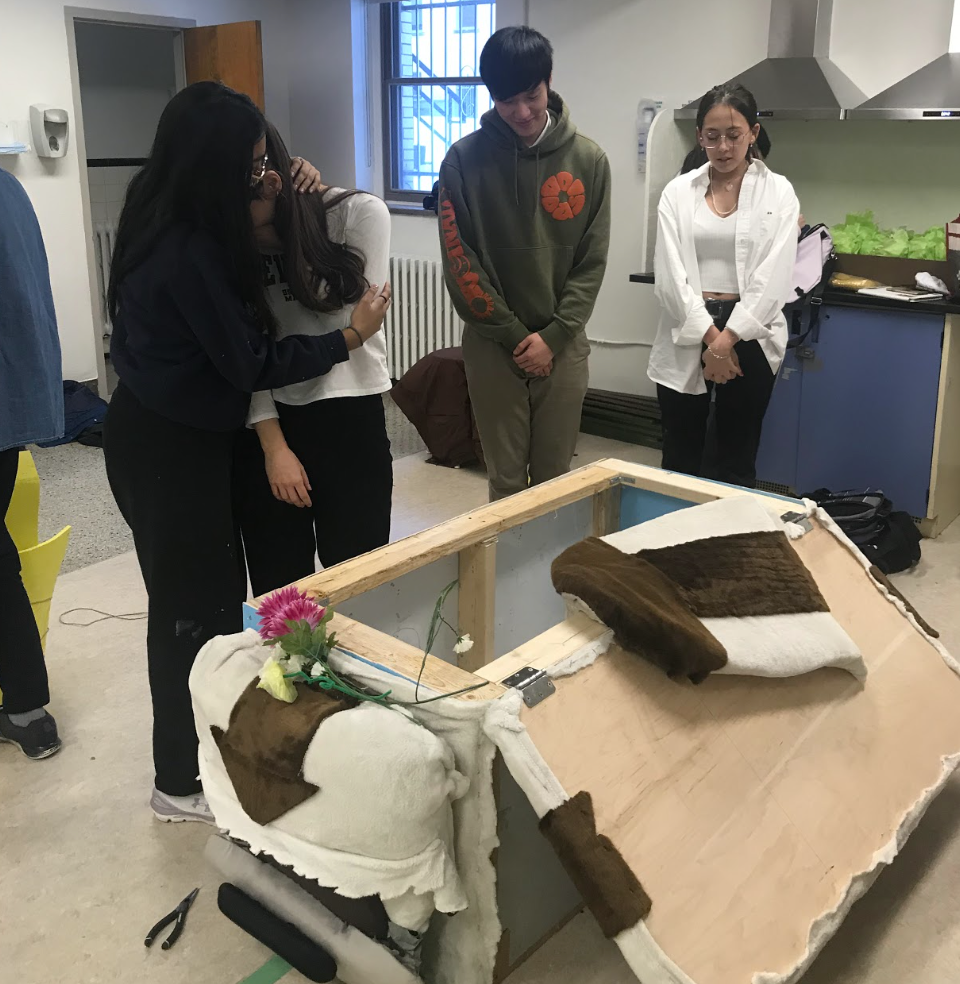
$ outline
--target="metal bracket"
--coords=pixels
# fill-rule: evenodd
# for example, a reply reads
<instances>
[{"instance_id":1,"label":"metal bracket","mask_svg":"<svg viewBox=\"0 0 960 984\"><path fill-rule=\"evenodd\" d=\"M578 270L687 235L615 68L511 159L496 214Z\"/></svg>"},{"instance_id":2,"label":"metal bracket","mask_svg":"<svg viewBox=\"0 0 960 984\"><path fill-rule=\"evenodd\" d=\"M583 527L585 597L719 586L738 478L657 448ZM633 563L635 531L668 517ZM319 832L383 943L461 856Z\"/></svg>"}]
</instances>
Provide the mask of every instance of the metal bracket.
<instances>
[{"instance_id":1,"label":"metal bracket","mask_svg":"<svg viewBox=\"0 0 960 984\"><path fill-rule=\"evenodd\" d=\"M501 681L502 686L518 689L525 704L529 707L534 707L555 692L555 685L544 670L527 666Z\"/></svg>"},{"instance_id":2,"label":"metal bracket","mask_svg":"<svg viewBox=\"0 0 960 984\"><path fill-rule=\"evenodd\" d=\"M791 523L800 526L805 534L811 532L813 528L812 522L804 513L792 512L788 512L781 515L781 520L785 523Z\"/></svg>"}]
</instances>

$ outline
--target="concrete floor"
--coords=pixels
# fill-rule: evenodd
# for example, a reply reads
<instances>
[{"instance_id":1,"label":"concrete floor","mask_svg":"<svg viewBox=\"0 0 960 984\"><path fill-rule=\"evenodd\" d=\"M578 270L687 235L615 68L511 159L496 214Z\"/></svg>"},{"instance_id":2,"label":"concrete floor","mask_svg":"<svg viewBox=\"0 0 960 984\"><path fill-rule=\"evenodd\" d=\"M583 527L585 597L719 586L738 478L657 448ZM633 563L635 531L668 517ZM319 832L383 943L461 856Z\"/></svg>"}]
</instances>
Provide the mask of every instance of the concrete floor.
<instances>
[{"instance_id":1,"label":"concrete floor","mask_svg":"<svg viewBox=\"0 0 960 984\"><path fill-rule=\"evenodd\" d=\"M61 613L82 605L117 612L143 611L146 602L133 554L128 552L65 575L57 586L49 645L52 704L66 742L62 753L48 761L32 764L6 745L0 749L0 979L19 984L129 984L236 984L261 966L271 954L224 919L216 910L216 879L199 857L209 831L200 825L160 826L147 810L151 772L143 622L104 621L83 629L57 623ZM861 902L804 980L806 984L943 984L960 979L960 779L949 783L899 858ZM603 938L591 916L578 915L511 977L511 984L624 984L634 980L614 945ZM394 537L406 536L485 502L485 476L469 469L449 470L427 465L422 454L397 461ZM920 568L896 580L926 618L942 631L945 645L960 655L960 615L955 607L960 575L960 523L937 541L927 544ZM145 931L195 886L203 886L180 943L168 953L143 948ZM610 455L656 465L655 452L584 436L575 466ZM283 984L298 984L304 978L290 972Z\"/></svg>"}]
</instances>

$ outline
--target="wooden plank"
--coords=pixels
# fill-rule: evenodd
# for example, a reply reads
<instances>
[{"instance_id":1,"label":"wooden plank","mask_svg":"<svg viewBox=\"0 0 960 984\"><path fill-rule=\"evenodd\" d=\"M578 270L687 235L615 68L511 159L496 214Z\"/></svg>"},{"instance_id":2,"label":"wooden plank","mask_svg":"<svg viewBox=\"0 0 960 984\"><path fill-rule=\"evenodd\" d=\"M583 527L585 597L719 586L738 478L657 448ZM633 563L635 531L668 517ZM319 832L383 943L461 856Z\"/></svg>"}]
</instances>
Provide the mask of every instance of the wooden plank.
<instances>
[{"instance_id":1,"label":"wooden plank","mask_svg":"<svg viewBox=\"0 0 960 984\"><path fill-rule=\"evenodd\" d=\"M609 630L602 624L581 613L577 613L489 664L475 670L474 675L498 683L526 666L544 669L557 663L597 640Z\"/></svg>"},{"instance_id":2,"label":"wooden plank","mask_svg":"<svg viewBox=\"0 0 960 984\"><path fill-rule=\"evenodd\" d=\"M557 693L534 708L523 708L520 716L536 746L568 793L585 790L592 794L599 832L609 836L653 897L653 909L645 924L658 944L697 984L746 984L759 972L784 973L804 954L811 922L837 905L852 876L872 867L875 852L888 843L914 802L940 778L943 757L960 750L960 681L931 644L880 593L852 554L816 522L813 531L792 544L811 570L835 617L863 651L870 672L863 685L841 671L827 670L785 680L714 676L698 687L673 682L653 666L616 646L576 676L556 679Z\"/></svg>"},{"instance_id":3,"label":"wooden plank","mask_svg":"<svg viewBox=\"0 0 960 984\"><path fill-rule=\"evenodd\" d=\"M458 628L461 633L470 635L474 643L473 648L459 657L459 667L472 672L494 659L496 576L496 537L464 548L459 555L458 616Z\"/></svg>"},{"instance_id":4,"label":"wooden plank","mask_svg":"<svg viewBox=\"0 0 960 984\"><path fill-rule=\"evenodd\" d=\"M413 681L417 679L423 660L423 652L391 636L336 613L330 624L331 630L336 632L340 647L365 659L382 665ZM427 657L421 680L423 685L439 693L450 693L484 682L481 678L431 655ZM495 699L505 693L505 689L492 682L480 689L459 695L455 699L470 701Z\"/></svg>"},{"instance_id":5,"label":"wooden plank","mask_svg":"<svg viewBox=\"0 0 960 984\"><path fill-rule=\"evenodd\" d=\"M503 531L590 496L616 479L616 472L601 465L591 465L507 499L487 505L457 518L301 580L296 585L311 597L330 605L338 604L451 554L458 553L464 548L491 538Z\"/></svg>"},{"instance_id":6,"label":"wooden plank","mask_svg":"<svg viewBox=\"0 0 960 984\"><path fill-rule=\"evenodd\" d=\"M250 97L263 112L265 106L262 55L261 26L259 21L247 21L185 29L183 33L184 57L186 81L190 84L200 81L219 81Z\"/></svg>"},{"instance_id":7,"label":"wooden plank","mask_svg":"<svg viewBox=\"0 0 960 984\"><path fill-rule=\"evenodd\" d=\"M612 459L605 459L597 464L618 472L622 484L697 504L704 503L726 498L748 496L752 497L774 515L779 516L793 508L789 500L784 500L763 492L723 484L639 464Z\"/></svg>"},{"instance_id":8,"label":"wooden plank","mask_svg":"<svg viewBox=\"0 0 960 984\"><path fill-rule=\"evenodd\" d=\"M594 510L593 527L593 536L602 537L620 530L620 507L621 485L618 480L617 484L605 490L595 493L593 501Z\"/></svg>"},{"instance_id":9,"label":"wooden plank","mask_svg":"<svg viewBox=\"0 0 960 984\"><path fill-rule=\"evenodd\" d=\"M937 536L960 515L960 316L948 313L945 325L931 476L927 523L920 525L925 535Z\"/></svg>"}]
</instances>

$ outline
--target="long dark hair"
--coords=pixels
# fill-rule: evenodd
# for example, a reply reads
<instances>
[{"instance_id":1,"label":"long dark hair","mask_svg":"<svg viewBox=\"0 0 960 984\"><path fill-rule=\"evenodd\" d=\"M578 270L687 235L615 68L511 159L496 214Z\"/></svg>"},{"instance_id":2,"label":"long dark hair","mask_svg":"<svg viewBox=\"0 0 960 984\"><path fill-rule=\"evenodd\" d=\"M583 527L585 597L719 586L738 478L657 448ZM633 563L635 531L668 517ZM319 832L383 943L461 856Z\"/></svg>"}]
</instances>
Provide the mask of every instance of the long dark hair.
<instances>
[{"instance_id":1,"label":"long dark hair","mask_svg":"<svg viewBox=\"0 0 960 984\"><path fill-rule=\"evenodd\" d=\"M364 273L365 259L361 251L346 244L332 241L328 227L328 211L359 192L352 190L329 196L319 193L301 195L291 189L291 158L279 132L268 121L265 132L271 168L280 175L283 184L282 191L276 202L274 225L284 248L286 279L295 298L303 305L318 312L329 313L360 300L368 286Z\"/></svg>"},{"instance_id":2,"label":"long dark hair","mask_svg":"<svg viewBox=\"0 0 960 984\"><path fill-rule=\"evenodd\" d=\"M728 105L743 116L751 129L758 121L758 109L756 101L752 93L741 84L728 82L722 85L714 87L703 96L699 104L696 119L696 124L698 131L702 130L706 116L716 105ZM706 152L699 144L686 155L680 173L686 173L702 166L708 159ZM751 160L767 156L770 149L769 138L762 127L756 143L749 146L746 159ZM767 145L764 151L761 140Z\"/></svg>"},{"instance_id":3,"label":"long dark hair","mask_svg":"<svg viewBox=\"0 0 960 984\"><path fill-rule=\"evenodd\" d=\"M198 82L180 91L163 110L148 160L130 183L119 222L108 291L108 305L111 318L117 318L122 284L127 275L143 263L163 235L178 223L207 233L221 246L233 287L266 331L275 331L277 323L266 296L261 260L256 243L250 211L250 190L253 149L265 133L266 119L250 98L216 82Z\"/></svg>"}]
</instances>

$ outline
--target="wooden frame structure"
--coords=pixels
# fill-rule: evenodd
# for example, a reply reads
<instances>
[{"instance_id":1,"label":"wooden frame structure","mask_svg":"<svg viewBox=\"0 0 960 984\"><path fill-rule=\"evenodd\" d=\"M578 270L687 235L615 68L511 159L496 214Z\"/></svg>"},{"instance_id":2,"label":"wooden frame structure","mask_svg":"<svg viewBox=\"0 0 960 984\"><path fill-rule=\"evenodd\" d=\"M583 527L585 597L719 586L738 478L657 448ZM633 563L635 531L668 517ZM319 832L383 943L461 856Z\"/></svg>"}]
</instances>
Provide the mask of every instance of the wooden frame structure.
<instances>
[{"instance_id":1,"label":"wooden frame structure","mask_svg":"<svg viewBox=\"0 0 960 984\"><path fill-rule=\"evenodd\" d=\"M655 903L645 928L668 959L682 962L680 976L653 976L649 980L704 984L750 984L755 970L772 982L793 981L882 865L889 863L960 758L960 721L952 710L960 694L957 666L884 595L856 555L814 518L812 531L794 543L840 623L858 645L870 670L866 686L841 671L824 670L786 681L719 676L696 688L676 684L617 647L573 677L556 680L557 694L535 708L522 708L519 716L542 758L569 795L585 789L593 794L598 823L645 883ZM521 667L549 668L597 641L606 629L583 615L568 616L550 583L549 564L562 549L588 535L605 535L695 504L749 494L777 517L799 508L794 500L608 459L501 502L495 503L298 582L307 595L338 609L333 624L343 648L368 662L443 694L473 688L455 700L490 701L509 693L502 682ZM537 828L536 815L506 768L494 774L502 826L495 865L502 935L495 979L501 981L579 909L580 898ZM455 619L477 642L456 666L402 639L410 623L425 618L451 576L460 578ZM697 901L713 912L700 922L684 915ZM789 920L777 908L789 897ZM837 756L846 735L850 752Z\"/></svg>"}]
</instances>

